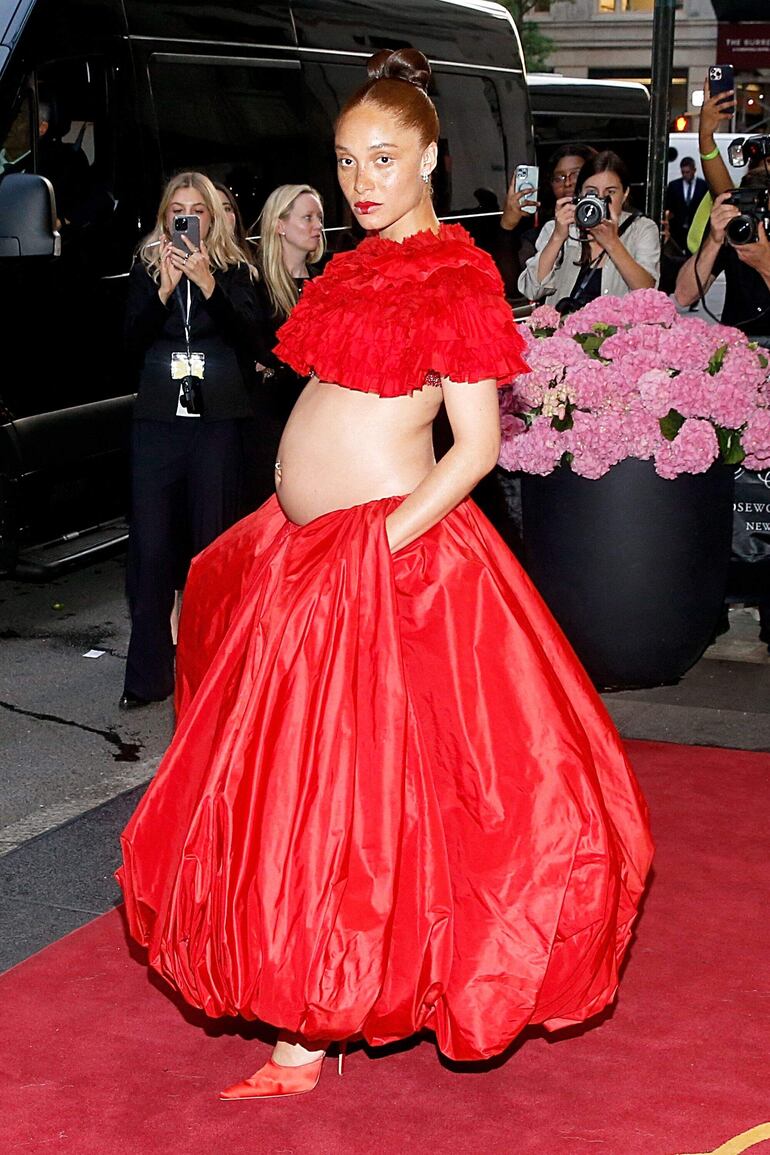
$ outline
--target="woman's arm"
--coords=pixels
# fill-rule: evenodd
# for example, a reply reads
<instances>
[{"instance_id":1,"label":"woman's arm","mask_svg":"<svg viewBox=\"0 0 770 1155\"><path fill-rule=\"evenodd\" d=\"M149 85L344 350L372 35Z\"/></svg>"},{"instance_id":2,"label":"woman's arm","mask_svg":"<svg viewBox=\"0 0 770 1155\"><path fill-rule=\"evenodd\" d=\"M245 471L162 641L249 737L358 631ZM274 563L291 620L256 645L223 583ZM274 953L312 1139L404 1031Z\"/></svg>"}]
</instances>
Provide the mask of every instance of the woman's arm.
<instances>
[{"instance_id":1,"label":"woman's arm","mask_svg":"<svg viewBox=\"0 0 770 1155\"><path fill-rule=\"evenodd\" d=\"M629 228L628 247L618 233L618 222L607 219L591 230L591 235L602 247L630 290L650 288L654 288L657 283L659 272L660 241L658 231L652 221L640 220ZM632 230L638 231L636 237L632 235Z\"/></svg>"},{"instance_id":2,"label":"woman's arm","mask_svg":"<svg viewBox=\"0 0 770 1155\"><path fill-rule=\"evenodd\" d=\"M515 175L508 189L500 221L500 226L503 230L512 231L516 229L525 217L531 222L532 218L531 213L527 213L522 206L524 202L539 207L539 202L535 199L536 193L531 190L515 190Z\"/></svg>"},{"instance_id":3,"label":"woman's arm","mask_svg":"<svg viewBox=\"0 0 770 1155\"><path fill-rule=\"evenodd\" d=\"M761 220L757 225L757 239L755 243L739 245L735 250L736 254L741 262L754 269L764 282L766 288L770 289L770 240Z\"/></svg>"},{"instance_id":4,"label":"woman's arm","mask_svg":"<svg viewBox=\"0 0 770 1155\"><path fill-rule=\"evenodd\" d=\"M286 318L275 315L263 273L255 285L257 304L257 314L254 337L255 358L261 367L270 369L274 371L285 367L283 362L278 359L273 352L277 342L276 332Z\"/></svg>"},{"instance_id":5,"label":"woman's arm","mask_svg":"<svg viewBox=\"0 0 770 1155\"><path fill-rule=\"evenodd\" d=\"M214 279L214 287L205 300L205 308L227 339L233 344L251 350L253 345L256 356L257 351L255 338L261 330L259 323L259 307L255 284L247 265L232 266L232 267Z\"/></svg>"},{"instance_id":6,"label":"woman's arm","mask_svg":"<svg viewBox=\"0 0 770 1155\"><path fill-rule=\"evenodd\" d=\"M537 267L537 278L541 284L545 283L553 272L569 233L569 228L575 218L575 208L572 198L562 198L557 201L552 232L540 252Z\"/></svg>"},{"instance_id":7,"label":"woman's arm","mask_svg":"<svg viewBox=\"0 0 770 1155\"><path fill-rule=\"evenodd\" d=\"M677 276L674 295L675 302L681 306L689 306L699 299L700 293L698 286L698 278L703 286L705 293L710 288L716 278L712 271L722 244L714 241L710 233L701 246L698 252L689 258L681 268ZM698 277L696 279L696 264Z\"/></svg>"},{"instance_id":8,"label":"woman's arm","mask_svg":"<svg viewBox=\"0 0 770 1155\"><path fill-rule=\"evenodd\" d=\"M714 198L733 187L733 181L715 142L714 135L718 129L720 121L730 116L735 102L735 92L728 92L711 98L707 79L704 85L704 103L701 108L699 120L699 150L704 175Z\"/></svg>"},{"instance_id":9,"label":"woman's arm","mask_svg":"<svg viewBox=\"0 0 770 1155\"><path fill-rule=\"evenodd\" d=\"M418 486L386 520L386 529L391 550L395 552L411 543L435 525L458 505L496 464L500 446L500 421L497 386L494 380L486 380L476 383L457 383L444 378L443 384L444 402L454 438L454 444Z\"/></svg>"},{"instance_id":10,"label":"woman's arm","mask_svg":"<svg viewBox=\"0 0 770 1155\"><path fill-rule=\"evenodd\" d=\"M549 220L543 227L535 242L535 253L527 260L524 268L518 280L518 288L521 294L531 300L543 297L553 290L553 269L545 281L539 280L538 269L541 254L553 236L554 222Z\"/></svg>"},{"instance_id":11,"label":"woman's arm","mask_svg":"<svg viewBox=\"0 0 770 1155\"><path fill-rule=\"evenodd\" d=\"M696 301L700 295L698 284L699 279L706 292L714 280L713 269L725 238L725 226L730 219L738 214L738 208L724 203L730 192L724 192L718 197L711 212L709 230L697 253L682 266L677 277L674 296L677 303L681 306L688 306Z\"/></svg>"},{"instance_id":12,"label":"woman's arm","mask_svg":"<svg viewBox=\"0 0 770 1155\"><path fill-rule=\"evenodd\" d=\"M160 334L170 314L170 307L160 299L157 285L140 261L136 260L130 271L124 318L124 343L129 354L143 356L147 349Z\"/></svg>"}]
</instances>

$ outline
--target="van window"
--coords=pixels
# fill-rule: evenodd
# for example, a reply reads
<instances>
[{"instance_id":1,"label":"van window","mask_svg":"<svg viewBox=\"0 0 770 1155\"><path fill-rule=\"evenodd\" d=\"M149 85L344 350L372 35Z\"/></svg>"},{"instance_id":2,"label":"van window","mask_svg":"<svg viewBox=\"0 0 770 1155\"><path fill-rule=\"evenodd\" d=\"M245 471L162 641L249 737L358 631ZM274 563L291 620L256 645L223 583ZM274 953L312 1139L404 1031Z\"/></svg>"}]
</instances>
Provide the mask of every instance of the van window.
<instances>
[{"instance_id":1,"label":"van window","mask_svg":"<svg viewBox=\"0 0 770 1155\"><path fill-rule=\"evenodd\" d=\"M200 170L228 185L236 193L246 227L255 221L268 194L279 184L311 180L316 165L320 139L329 140L330 128L326 121L320 124L302 84L302 68L296 61L266 61L156 54L149 61L164 179L181 170Z\"/></svg>"},{"instance_id":2,"label":"van window","mask_svg":"<svg viewBox=\"0 0 770 1155\"><path fill-rule=\"evenodd\" d=\"M20 106L4 138L0 144L0 174L5 173L28 171L32 163L34 108L33 93L28 87L24 93Z\"/></svg>"},{"instance_id":3,"label":"van window","mask_svg":"<svg viewBox=\"0 0 770 1155\"><path fill-rule=\"evenodd\" d=\"M505 141L498 93L494 81L487 76L437 70L433 73L434 87L431 93L438 111L441 128L438 170L434 179L436 210L439 216L456 215L464 216L488 210L494 205L502 211L506 190L506 166Z\"/></svg>"},{"instance_id":4,"label":"van window","mask_svg":"<svg viewBox=\"0 0 770 1155\"><path fill-rule=\"evenodd\" d=\"M100 401L119 392L115 380L119 357L122 313L114 304L118 276L127 271L134 236L122 236L116 226L115 163L115 128L108 118L107 65L97 55L43 63L24 80L20 105L4 142L5 172L36 172L46 177L53 185L62 243L61 257L51 262L22 262L13 272L14 293L6 331L16 333L33 322L44 336L46 357L31 359L27 345L15 347L11 355L13 368L3 378L3 400L17 418Z\"/></svg>"},{"instance_id":5,"label":"van window","mask_svg":"<svg viewBox=\"0 0 770 1155\"><path fill-rule=\"evenodd\" d=\"M544 173L549 158L557 148L569 143L580 143L591 146L600 151L609 149L618 152L628 166L632 187L643 189L646 183L649 124L649 99L644 90L619 84L592 84L590 80L583 82L560 83L558 76L549 82L541 77L536 82L530 81L530 95L538 161ZM546 211L550 211L550 191L544 186Z\"/></svg>"},{"instance_id":6,"label":"van window","mask_svg":"<svg viewBox=\"0 0 770 1155\"><path fill-rule=\"evenodd\" d=\"M113 181L114 155L112 134L107 125L106 77L103 63L98 60L80 59L46 64L28 77L21 106L3 143L0 158L5 172L36 172L50 180L54 190L64 258L75 256L81 262L85 259L97 272L111 272L109 248L99 241L114 212ZM33 92L36 96L37 116L34 111Z\"/></svg>"}]
</instances>

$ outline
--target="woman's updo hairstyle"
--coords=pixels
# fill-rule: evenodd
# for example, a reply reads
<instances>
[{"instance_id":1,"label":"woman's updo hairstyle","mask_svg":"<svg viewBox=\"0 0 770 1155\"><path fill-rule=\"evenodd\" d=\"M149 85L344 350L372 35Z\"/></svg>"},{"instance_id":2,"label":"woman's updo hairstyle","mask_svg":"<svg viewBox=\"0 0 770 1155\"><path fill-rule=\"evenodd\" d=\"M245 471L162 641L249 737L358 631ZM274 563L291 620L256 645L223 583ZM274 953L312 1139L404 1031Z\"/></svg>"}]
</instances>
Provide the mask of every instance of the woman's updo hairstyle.
<instances>
[{"instance_id":1,"label":"woman's updo hairstyle","mask_svg":"<svg viewBox=\"0 0 770 1155\"><path fill-rule=\"evenodd\" d=\"M418 49L403 48L395 50L383 49L374 54L367 62L368 81L352 95L343 107L337 120L338 125L348 113L361 106L371 105L390 113L405 127L417 130L423 147L439 139L439 121L435 107L427 93L431 75L430 63Z\"/></svg>"},{"instance_id":2,"label":"woman's updo hairstyle","mask_svg":"<svg viewBox=\"0 0 770 1155\"><path fill-rule=\"evenodd\" d=\"M404 48L395 50L383 49L373 55L367 62L367 73L371 81L383 79L397 79L404 80L420 88L427 93L431 75L430 65L426 57L418 50L411 48Z\"/></svg>"}]
</instances>

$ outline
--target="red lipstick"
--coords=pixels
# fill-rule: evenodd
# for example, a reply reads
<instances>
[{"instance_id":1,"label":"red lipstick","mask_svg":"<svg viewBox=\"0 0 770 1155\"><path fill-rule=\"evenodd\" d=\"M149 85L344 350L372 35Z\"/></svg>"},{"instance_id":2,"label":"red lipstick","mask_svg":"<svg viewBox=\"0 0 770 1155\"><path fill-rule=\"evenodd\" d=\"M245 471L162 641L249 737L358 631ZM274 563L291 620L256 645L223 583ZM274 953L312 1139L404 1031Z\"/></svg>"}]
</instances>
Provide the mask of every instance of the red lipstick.
<instances>
[{"instance_id":1,"label":"red lipstick","mask_svg":"<svg viewBox=\"0 0 770 1155\"><path fill-rule=\"evenodd\" d=\"M372 208L380 207L379 202L356 202L353 207L356 211L362 215L368 214Z\"/></svg>"}]
</instances>

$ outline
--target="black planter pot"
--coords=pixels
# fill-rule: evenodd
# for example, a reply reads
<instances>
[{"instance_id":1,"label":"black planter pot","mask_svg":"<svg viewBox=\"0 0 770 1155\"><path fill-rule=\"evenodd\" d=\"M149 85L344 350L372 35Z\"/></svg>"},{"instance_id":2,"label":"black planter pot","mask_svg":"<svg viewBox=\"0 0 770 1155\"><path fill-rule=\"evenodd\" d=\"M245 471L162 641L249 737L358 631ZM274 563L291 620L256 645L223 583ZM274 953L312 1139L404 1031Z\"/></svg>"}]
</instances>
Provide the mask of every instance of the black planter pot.
<instances>
[{"instance_id":1,"label":"black planter pot","mask_svg":"<svg viewBox=\"0 0 770 1155\"><path fill-rule=\"evenodd\" d=\"M646 687L674 682L698 660L713 637L724 602L731 548L734 469L718 463L700 475L683 474L669 481L656 475L652 462L628 458L597 480L585 479L562 467L545 477L526 475L522 477L522 517L526 568L595 684L601 689Z\"/></svg>"}]
</instances>

